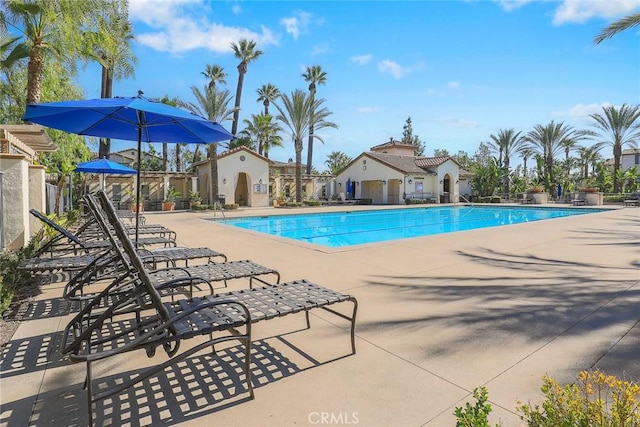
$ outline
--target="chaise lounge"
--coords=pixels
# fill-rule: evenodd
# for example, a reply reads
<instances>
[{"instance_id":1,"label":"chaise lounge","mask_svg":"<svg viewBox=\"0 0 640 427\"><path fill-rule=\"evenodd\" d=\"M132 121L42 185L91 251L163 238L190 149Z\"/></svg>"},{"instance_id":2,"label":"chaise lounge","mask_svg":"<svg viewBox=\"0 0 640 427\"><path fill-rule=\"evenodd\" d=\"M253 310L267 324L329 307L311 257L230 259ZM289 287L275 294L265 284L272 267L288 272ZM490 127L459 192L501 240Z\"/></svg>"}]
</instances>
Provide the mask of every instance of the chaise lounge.
<instances>
[{"instance_id":1,"label":"chaise lounge","mask_svg":"<svg viewBox=\"0 0 640 427\"><path fill-rule=\"evenodd\" d=\"M127 270L122 273L130 278L129 291L118 294L118 298L103 311L93 313L95 307L99 306L101 298L109 295L111 289L107 287L78 313L65 328L61 349L72 361L85 363L89 421L93 426L93 403L118 394L181 360L207 348L214 349L215 344L237 339L244 347L244 362L243 366L244 386L250 398L254 398L250 365L251 331L252 323L301 312L305 312L307 327L310 328L309 311L320 308L351 322L351 350L355 353L355 326L357 303L356 298L314 284L306 280L297 280L277 285L271 285L214 295L165 301L154 284L126 231L118 219L106 195L101 191L98 195L108 220L115 230L114 247L123 250L120 261ZM123 353L144 350L148 358L152 358L158 349L164 350L168 360L151 366L132 379L118 384L111 388L94 391L93 365L98 362ZM351 317L337 312L327 306L347 301L353 302L353 311ZM201 336L208 338L181 352L181 344L192 338ZM168 282L164 288L173 286Z\"/></svg>"}]
</instances>

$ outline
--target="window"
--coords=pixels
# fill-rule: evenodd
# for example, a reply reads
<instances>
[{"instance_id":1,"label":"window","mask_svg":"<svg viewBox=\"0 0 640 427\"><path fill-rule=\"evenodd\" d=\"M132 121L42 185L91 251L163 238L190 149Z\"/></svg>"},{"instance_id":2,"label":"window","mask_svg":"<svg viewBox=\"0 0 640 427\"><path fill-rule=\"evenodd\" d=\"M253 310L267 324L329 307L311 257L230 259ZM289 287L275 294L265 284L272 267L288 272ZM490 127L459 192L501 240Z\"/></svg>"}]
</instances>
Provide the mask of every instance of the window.
<instances>
[{"instance_id":1,"label":"window","mask_svg":"<svg viewBox=\"0 0 640 427\"><path fill-rule=\"evenodd\" d=\"M148 199L149 197L150 190L149 189L149 185L144 184L142 185L141 186L141 198L144 199Z\"/></svg>"},{"instance_id":2,"label":"window","mask_svg":"<svg viewBox=\"0 0 640 427\"><path fill-rule=\"evenodd\" d=\"M267 192L267 184L254 184L253 187L253 192L255 193L262 194L266 194Z\"/></svg>"},{"instance_id":3,"label":"window","mask_svg":"<svg viewBox=\"0 0 640 427\"><path fill-rule=\"evenodd\" d=\"M423 191L423 181L421 180L416 180L415 183L415 192L420 193L424 192Z\"/></svg>"},{"instance_id":4,"label":"window","mask_svg":"<svg viewBox=\"0 0 640 427\"><path fill-rule=\"evenodd\" d=\"M116 201L120 201L121 199L121 185L119 184L114 184L112 187L112 200Z\"/></svg>"}]
</instances>

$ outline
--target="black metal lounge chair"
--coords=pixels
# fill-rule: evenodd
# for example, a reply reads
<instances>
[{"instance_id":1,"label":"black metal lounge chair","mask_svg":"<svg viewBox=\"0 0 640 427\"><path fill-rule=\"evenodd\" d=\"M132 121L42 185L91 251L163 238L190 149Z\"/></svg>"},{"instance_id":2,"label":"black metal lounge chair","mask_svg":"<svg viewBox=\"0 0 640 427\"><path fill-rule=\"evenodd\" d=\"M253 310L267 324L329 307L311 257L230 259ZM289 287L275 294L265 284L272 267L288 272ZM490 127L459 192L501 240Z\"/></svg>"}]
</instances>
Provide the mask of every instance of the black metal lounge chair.
<instances>
[{"instance_id":1,"label":"black metal lounge chair","mask_svg":"<svg viewBox=\"0 0 640 427\"><path fill-rule=\"evenodd\" d=\"M249 280L249 286L253 287L253 281L256 280L264 284L269 284L261 277L267 275L275 275L275 284L279 284L280 276L278 271L272 268L263 266L250 260L228 261L217 263L212 262L202 265L179 267L155 268L157 260L155 253L153 257L141 256L147 268L153 268L152 274L155 280L161 283L171 280L186 277L197 277L208 284L209 289L213 292L211 283L221 281L226 288L229 280L245 278ZM112 279L122 267L113 257L106 260L97 260L80 271L66 284L63 296L71 300L85 301L94 297L96 293L85 289L96 281L97 275L101 278ZM110 225L103 217L103 212L97 208L96 203L89 195L86 202L94 214L97 224L107 230ZM111 233L105 233L109 238L116 259L120 250ZM99 274L107 266L107 274ZM126 261L121 256L120 264ZM192 295L193 289L191 288L188 294Z\"/></svg>"},{"instance_id":2,"label":"black metal lounge chair","mask_svg":"<svg viewBox=\"0 0 640 427\"><path fill-rule=\"evenodd\" d=\"M92 251L109 248L111 244L101 236L92 235L85 239L71 232L45 216L35 209L31 209L30 213L41 221L45 225L52 228L56 233L53 237L43 244L34 256L39 256L48 252L52 255L56 253L60 254L69 253L77 253L81 251L86 254ZM164 237L141 237L136 242L137 246L142 247L150 245L162 245L166 247L176 246L176 243ZM85 226L79 231L84 231Z\"/></svg>"},{"instance_id":3,"label":"black metal lounge chair","mask_svg":"<svg viewBox=\"0 0 640 427\"><path fill-rule=\"evenodd\" d=\"M342 294L303 280L204 297L183 299L168 302L163 299L129 237L113 211L105 194L100 191L98 195L125 253L132 269L124 274L132 278L128 292L119 294L119 298L98 315L91 315L94 308L100 304L100 298L94 299L77 314L66 327L60 351L73 361L86 363L87 373L85 384L87 389L89 424L93 424L93 403L115 395L183 359L220 342L238 339L244 346L244 370L245 387L251 399L254 398L250 367L251 323L304 311L309 328L309 311L320 307L351 322L351 353L355 353L355 325L357 302L352 296ZM94 393L92 369L94 363L116 355L139 350L145 350L147 357L153 357L157 349L163 349L168 357L166 361L152 366L140 372L132 379ZM335 311L327 306L346 301L354 303L351 318ZM190 348L180 352L181 343L198 336L210 337ZM111 291L108 286L100 296L108 296ZM171 287L173 283L165 283L164 289Z\"/></svg>"}]
</instances>

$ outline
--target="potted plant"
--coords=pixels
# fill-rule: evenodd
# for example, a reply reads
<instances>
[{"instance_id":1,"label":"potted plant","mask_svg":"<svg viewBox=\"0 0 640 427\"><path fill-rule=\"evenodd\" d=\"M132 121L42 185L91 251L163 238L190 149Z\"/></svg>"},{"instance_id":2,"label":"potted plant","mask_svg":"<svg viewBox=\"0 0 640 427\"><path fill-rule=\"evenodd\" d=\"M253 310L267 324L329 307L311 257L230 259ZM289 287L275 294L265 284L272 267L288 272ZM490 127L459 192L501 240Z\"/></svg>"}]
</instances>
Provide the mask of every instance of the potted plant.
<instances>
[{"instance_id":1,"label":"potted plant","mask_svg":"<svg viewBox=\"0 0 640 427\"><path fill-rule=\"evenodd\" d=\"M163 210L168 211L170 211L174 209L176 200L180 195L180 193L174 188L176 187L171 186L167 192L167 196L163 203Z\"/></svg>"},{"instance_id":2,"label":"potted plant","mask_svg":"<svg viewBox=\"0 0 640 427\"><path fill-rule=\"evenodd\" d=\"M125 194L131 202L131 210L133 213L138 212L142 212L143 210L143 204L140 200L137 204L136 201L136 197L135 190L131 188L129 188L125 193Z\"/></svg>"},{"instance_id":3,"label":"potted plant","mask_svg":"<svg viewBox=\"0 0 640 427\"><path fill-rule=\"evenodd\" d=\"M199 194L199 192L195 191L191 191L189 194L189 198L190 206L192 209L200 205L202 200Z\"/></svg>"},{"instance_id":4,"label":"potted plant","mask_svg":"<svg viewBox=\"0 0 640 427\"><path fill-rule=\"evenodd\" d=\"M540 193L544 192L544 187L541 185L534 185L529 188L528 188L526 192L529 193Z\"/></svg>"}]
</instances>

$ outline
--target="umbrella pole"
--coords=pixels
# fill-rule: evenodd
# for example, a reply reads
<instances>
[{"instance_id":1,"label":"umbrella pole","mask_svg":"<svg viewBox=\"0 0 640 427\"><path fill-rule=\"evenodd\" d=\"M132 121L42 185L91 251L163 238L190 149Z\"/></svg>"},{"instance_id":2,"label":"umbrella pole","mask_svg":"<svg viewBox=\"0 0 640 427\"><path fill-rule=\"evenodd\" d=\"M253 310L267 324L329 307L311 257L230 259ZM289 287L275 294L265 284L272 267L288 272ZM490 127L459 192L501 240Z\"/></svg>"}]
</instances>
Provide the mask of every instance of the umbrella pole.
<instances>
[{"instance_id":1,"label":"umbrella pole","mask_svg":"<svg viewBox=\"0 0 640 427\"><path fill-rule=\"evenodd\" d=\"M139 227L140 205L140 192L141 186L140 182L141 160L141 148L142 130L142 126L140 123L138 126L138 142L137 165L137 169L136 192L136 197L134 202L136 206L135 234L135 240L137 245L139 234ZM138 112L139 119L142 113Z\"/></svg>"}]
</instances>

